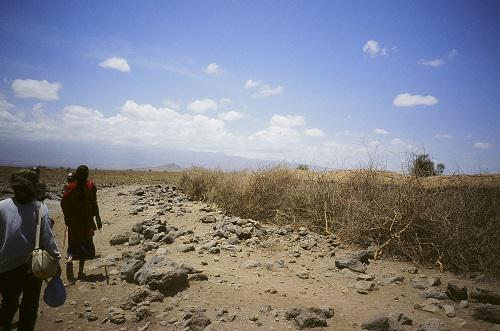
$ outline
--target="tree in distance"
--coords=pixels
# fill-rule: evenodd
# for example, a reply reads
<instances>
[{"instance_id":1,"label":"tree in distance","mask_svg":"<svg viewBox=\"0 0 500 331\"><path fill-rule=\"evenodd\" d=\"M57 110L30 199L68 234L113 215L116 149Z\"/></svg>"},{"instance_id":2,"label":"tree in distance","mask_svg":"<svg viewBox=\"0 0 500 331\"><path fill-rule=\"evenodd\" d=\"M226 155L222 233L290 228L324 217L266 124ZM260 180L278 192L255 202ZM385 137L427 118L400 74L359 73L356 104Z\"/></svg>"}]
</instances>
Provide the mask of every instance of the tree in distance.
<instances>
[{"instance_id":1,"label":"tree in distance","mask_svg":"<svg viewBox=\"0 0 500 331\"><path fill-rule=\"evenodd\" d=\"M418 154L413 157L412 163L410 171L411 174L417 177L426 177L440 175L444 174L445 165L442 163L438 163L436 166L433 161L430 159L429 154Z\"/></svg>"}]
</instances>

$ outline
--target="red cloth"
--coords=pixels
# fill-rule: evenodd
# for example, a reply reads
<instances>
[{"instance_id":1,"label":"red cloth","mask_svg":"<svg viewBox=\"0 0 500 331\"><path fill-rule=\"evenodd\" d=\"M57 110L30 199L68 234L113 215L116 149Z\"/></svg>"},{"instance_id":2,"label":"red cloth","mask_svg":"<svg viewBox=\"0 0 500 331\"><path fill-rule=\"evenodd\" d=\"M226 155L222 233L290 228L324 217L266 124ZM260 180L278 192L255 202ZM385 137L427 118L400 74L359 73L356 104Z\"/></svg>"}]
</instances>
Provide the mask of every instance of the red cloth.
<instances>
[{"instance_id":1,"label":"red cloth","mask_svg":"<svg viewBox=\"0 0 500 331\"><path fill-rule=\"evenodd\" d=\"M61 202L61 206L64 216L65 223L68 227L68 243L71 244L84 242L93 237L96 227L94 223L93 217L97 215L97 200L96 195L97 189L92 181L87 181L82 189L79 188L77 183L75 182L66 185L64 194Z\"/></svg>"}]
</instances>

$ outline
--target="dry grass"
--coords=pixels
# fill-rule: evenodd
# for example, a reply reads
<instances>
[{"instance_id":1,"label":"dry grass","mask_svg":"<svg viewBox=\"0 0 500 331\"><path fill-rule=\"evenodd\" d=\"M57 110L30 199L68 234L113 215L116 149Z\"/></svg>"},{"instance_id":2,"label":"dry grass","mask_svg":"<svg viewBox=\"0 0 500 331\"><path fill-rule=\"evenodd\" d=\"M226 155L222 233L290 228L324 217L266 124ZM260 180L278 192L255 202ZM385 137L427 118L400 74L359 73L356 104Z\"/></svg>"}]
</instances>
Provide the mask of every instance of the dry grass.
<instances>
[{"instance_id":1,"label":"dry grass","mask_svg":"<svg viewBox=\"0 0 500 331\"><path fill-rule=\"evenodd\" d=\"M447 176L419 179L414 177L370 170L332 173L322 173L293 170L279 167L252 172L232 172L212 171L196 168L183 172L180 187L192 198L216 204L228 213L280 225L306 226L312 230L324 233L334 233L346 242L364 245L374 244L379 248L379 252L401 257L425 264L436 263L458 271L478 270L500 272L500 176Z\"/></svg>"}]
</instances>

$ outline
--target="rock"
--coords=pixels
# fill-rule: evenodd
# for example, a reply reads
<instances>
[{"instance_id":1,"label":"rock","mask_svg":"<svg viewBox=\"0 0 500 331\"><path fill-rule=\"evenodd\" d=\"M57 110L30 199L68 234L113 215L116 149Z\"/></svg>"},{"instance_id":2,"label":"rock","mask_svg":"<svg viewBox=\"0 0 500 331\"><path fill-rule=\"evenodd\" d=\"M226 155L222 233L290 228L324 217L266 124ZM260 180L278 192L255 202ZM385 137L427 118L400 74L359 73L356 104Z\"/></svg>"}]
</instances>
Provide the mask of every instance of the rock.
<instances>
[{"instance_id":1,"label":"rock","mask_svg":"<svg viewBox=\"0 0 500 331\"><path fill-rule=\"evenodd\" d=\"M237 236L240 240L244 240L249 239L252 237L252 232L250 228L246 227L236 227L236 229L235 231Z\"/></svg>"},{"instance_id":2,"label":"rock","mask_svg":"<svg viewBox=\"0 0 500 331\"><path fill-rule=\"evenodd\" d=\"M144 261L146 256L145 252L141 250L136 250L138 251L127 251L122 253L122 258L123 260L134 259Z\"/></svg>"},{"instance_id":3,"label":"rock","mask_svg":"<svg viewBox=\"0 0 500 331\"><path fill-rule=\"evenodd\" d=\"M142 302L147 299L149 295L150 296L151 291L146 288L147 287L141 286L140 287L136 287L129 293L128 298L131 301L137 304L138 303Z\"/></svg>"},{"instance_id":4,"label":"rock","mask_svg":"<svg viewBox=\"0 0 500 331\"><path fill-rule=\"evenodd\" d=\"M269 264L268 262L265 267L265 268L270 271L280 271L287 268L285 264L284 260L277 260Z\"/></svg>"},{"instance_id":5,"label":"rock","mask_svg":"<svg viewBox=\"0 0 500 331\"><path fill-rule=\"evenodd\" d=\"M116 234L112 236L109 242L111 246L117 245L121 245L128 242L129 241L130 233L125 233L121 234Z\"/></svg>"},{"instance_id":6,"label":"rock","mask_svg":"<svg viewBox=\"0 0 500 331\"><path fill-rule=\"evenodd\" d=\"M264 305L259 308L259 312L262 314L268 315L272 310L273 310L271 305L267 304Z\"/></svg>"},{"instance_id":7,"label":"rock","mask_svg":"<svg viewBox=\"0 0 500 331\"><path fill-rule=\"evenodd\" d=\"M150 252L148 251L156 250L159 246L159 244L154 242L149 241L145 241L142 246L142 250L145 252Z\"/></svg>"},{"instance_id":8,"label":"rock","mask_svg":"<svg viewBox=\"0 0 500 331\"><path fill-rule=\"evenodd\" d=\"M141 235L137 233L132 233L129 238L128 241L129 246L133 246L138 245L140 244L142 239L141 240Z\"/></svg>"},{"instance_id":9,"label":"rock","mask_svg":"<svg viewBox=\"0 0 500 331\"><path fill-rule=\"evenodd\" d=\"M307 279L311 276L310 275L308 271L298 271L297 273L296 271L296 276L302 279Z\"/></svg>"},{"instance_id":10,"label":"rock","mask_svg":"<svg viewBox=\"0 0 500 331\"><path fill-rule=\"evenodd\" d=\"M432 318L424 321L420 324L417 330L418 331L450 331L450 330L441 320L436 318Z\"/></svg>"},{"instance_id":11,"label":"rock","mask_svg":"<svg viewBox=\"0 0 500 331\"><path fill-rule=\"evenodd\" d=\"M243 268L248 269L256 268L261 267L261 263L257 261L253 260L248 260L243 263Z\"/></svg>"},{"instance_id":12,"label":"rock","mask_svg":"<svg viewBox=\"0 0 500 331\"><path fill-rule=\"evenodd\" d=\"M289 310L284 314L287 319L294 319L299 329L321 327L326 327L327 323L326 319L333 317L334 313L333 308L326 307L322 308L311 307L306 309L297 308L293 308Z\"/></svg>"},{"instance_id":13,"label":"rock","mask_svg":"<svg viewBox=\"0 0 500 331\"><path fill-rule=\"evenodd\" d=\"M149 305L149 301L147 304L143 304L139 305L138 306L135 311L135 315L138 321L142 321L144 319L152 315Z\"/></svg>"},{"instance_id":14,"label":"rock","mask_svg":"<svg viewBox=\"0 0 500 331\"><path fill-rule=\"evenodd\" d=\"M123 310L119 308L113 307L111 307L107 309L107 317L110 322L116 324L122 324L126 321L125 316Z\"/></svg>"},{"instance_id":15,"label":"rock","mask_svg":"<svg viewBox=\"0 0 500 331\"><path fill-rule=\"evenodd\" d=\"M476 287L474 288L473 288L470 294L471 299L483 303L488 303L496 305L500 305L500 291L499 291L492 290L484 288Z\"/></svg>"},{"instance_id":16,"label":"rock","mask_svg":"<svg viewBox=\"0 0 500 331\"><path fill-rule=\"evenodd\" d=\"M440 306L445 310L445 315L452 318L453 317L457 316L456 315L454 306L448 304L444 304Z\"/></svg>"},{"instance_id":17,"label":"rock","mask_svg":"<svg viewBox=\"0 0 500 331\"><path fill-rule=\"evenodd\" d=\"M180 245L178 248L179 251L184 253L188 252L195 251L195 248L193 244L182 244L184 245Z\"/></svg>"},{"instance_id":18,"label":"rock","mask_svg":"<svg viewBox=\"0 0 500 331\"><path fill-rule=\"evenodd\" d=\"M427 282L429 287L435 287L441 285L441 281L440 277L430 277Z\"/></svg>"},{"instance_id":19,"label":"rock","mask_svg":"<svg viewBox=\"0 0 500 331\"><path fill-rule=\"evenodd\" d=\"M208 248L210 249L208 250L210 254L219 254L220 252L220 248L218 247L210 247L212 248Z\"/></svg>"},{"instance_id":20,"label":"rock","mask_svg":"<svg viewBox=\"0 0 500 331\"><path fill-rule=\"evenodd\" d=\"M488 322L500 324L500 307L492 305L486 304L485 304L477 307L476 306L474 313L471 315L476 319L486 321Z\"/></svg>"},{"instance_id":21,"label":"rock","mask_svg":"<svg viewBox=\"0 0 500 331\"><path fill-rule=\"evenodd\" d=\"M392 322L397 323L403 325L411 325L414 323L413 322L408 316L401 312L393 312L388 315L389 323L392 324Z\"/></svg>"},{"instance_id":22,"label":"rock","mask_svg":"<svg viewBox=\"0 0 500 331\"><path fill-rule=\"evenodd\" d=\"M274 288L269 288L264 292L271 294L276 294L279 292Z\"/></svg>"},{"instance_id":23,"label":"rock","mask_svg":"<svg viewBox=\"0 0 500 331\"><path fill-rule=\"evenodd\" d=\"M216 221L215 215L211 214L207 214L209 215L206 215L199 220L203 223L215 223Z\"/></svg>"},{"instance_id":24,"label":"rock","mask_svg":"<svg viewBox=\"0 0 500 331\"><path fill-rule=\"evenodd\" d=\"M227 240L227 243L230 245L236 245L240 244L241 241L240 240L236 235L230 235Z\"/></svg>"},{"instance_id":25,"label":"rock","mask_svg":"<svg viewBox=\"0 0 500 331\"><path fill-rule=\"evenodd\" d=\"M362 294L366 294L370 291L374 291L376 288L376 286L374 282L368 281L359 281L354 284L354 287L358 293Z\"/></svg>"},{"instance_id":26,"label":"rock","mask_svg":"<svg viewBox=\"0 0 500 331\"><path fill-rule=\"evenodd\" d=\"M366 250L361 250L355 254L354 258L361 262L365 264L369 264L369 260L374 258L374 252Z\"/></svg>"},{"instance_id":27,"label":"rock","mask_svg":"<svg viewBox=\"0 0 500 331\"><path fill-rule=\"evenodd\" d=\"M421 295L425 298L432 298L440 300L444 300L448 298L448 297L445 292L434 287L430 287L422 292Z\"/></svg>"},{"instance_id":28,"label":"rock","mask_svg":"<svg viewBox=\"0 0 500 331\"><path fill-rule=\"evenodd\" d=\"M367 268L363 263L353 258L345 257L337 257L335 261L335 266L340 269L348 268L349 269L353 271L362 273L366 272Z\"/></svg>"},{"instance_id":29,"label":"rock","mask_svg":"<svg viewBox=\"0 0 500 331\"><path fill-rule=\"evenodd\" d=\"M157 224L152 226L151 226L144 229L143 234L146 240L147 239L152 239L154 235L159 233L162 232L166 232L166 226L162 224Z\"/></svg>"},{"instance_id":30,"label":"rock","mask_svg":"<svg viewBox=\"0 0 500 331\"><path fill-rule=\"evenodd\" d=\"M414 279L411 282L411 286L414 288L423 290L427 289L428 286L426 282L422 280L418 280Z\"/></svg>"},{"instance_id":31,"label":"rock","mask_svg":"<svg viewBox=\"0 0 500 331\"><path fill-rule=\"evenodd\" d=\"M134 283L134 276L137 271L143 266L144 262L144 261L134 259L127 261L123 266L120 273L120 278L130 283Z\"/></svg>"},{"instance_id":32,"label":"rock","mask_svg":"<svg viewBox=\"0 0 500 331\"><path fill-rule=\"evenodd\" d=\"M423 303L421 304L415 304L415 309L419 309L420 310L429 312L434 313L438 311L440 307L440 302L438 299L430 298Z\"/></svg>"},{"instance_id":33,"label":"rock","mask_svg":"<svg viewBox=\"0 0 500 331\"><path fill-rule=\"evenodd\" d=\"M414 274L418 273L418 268L413 266L412 266L408 268L407 267L406 271L411 274Z\"/></svg>"},{"instance_id":34,"label":"rock","mask_svg":"<svg viewBox=\"0 0 500 331\"><path fill-rule=\"evenodd\" d=\"M156 242L162 242L165 236L165 233L157 233L156 235L155 233L151 239L151 241Z\"/></svg>"},{"instance_id":35,"label":"rock","mask_svg":"<svg viewBox=\"0 0 500 331\"><path fill-rule=\"evenodd\" d=\"M208 276L202 273L199 273L195 274L189 275L188 280L191 281L208 281Z\"/></svg>"},{"instance_id":36,"label":"rock","mask_svg":"<svg viewBox=\"0 0 500 331\"><path fill-rule=\"evenodd\" d=\"M380 331L389 331L390 327L389 320L387 316L383 314L378 314L374 316L363 322L362 322L361 326L363 330Z\"/></svg>"},{"instance_id":37,"label":"rock","mask_svg":"<svg viewBox=\"0 0 500 331\"><path fill-rule=\"evenodd\" d=\"M169 260L162 256L154 256L144 264L140 270L136 274L134 278L135 283L139 285L148 285L153 290L158 290L163 294L173 293L186 287L188 280L187 272L186 268L174 262Z\"/></svg>"},{"instance_id":38,"label":"rock","mask_svg":"<svg viewBox=\"0 0 500 331\"><path fill-rule=\"evenodd\" d=\"M467 289L464 285L458 284L454 282L449 282L447 286L446 293L448 297L452 300L456 302L458 302L462 300L467 300L468 298Z\"/></svg>"},{"instance_id":39,"label":"rock","mask_svg":"<svg viewBox=\"0 0 500 331\"><path fill-rule=\"evenodd\" d=\"M172 244L175 240L173 236L169 234L163 237L161 242L165 244Z\"/></svg>"},{"instance_id":40,"label":"rock","mask_svg":"<svg viewBox=\"0 0 500 331\"><path fill-rule=\"evenodd\" d=\"M304 239L299 242L299 246L305 250L310 250L315 247L317 246L317 242L313 239L312 238L308 239Z\"/></svg>"},{"instance_id":41,"label":"rock","mask_svg":"<svg viewBox=\"0 0 500 331\"><path fill-rule=\"evenodd\" d=\"M394 276L386 277L383 281L383 282L385 285L389 285L395 283L400 283L404 281L404 276L398 275L399 276Z\"/></svg>"},{"instance_id":42,"label":"rock","mask_svg":"<svg viewBox=\"0 0 500 331\"><path fill-rule=\"evenodd\" d=\"M182 330L199 331L204 330L207 326L211 324L211 320L205 315L203 310L192 309L186 312L182 318L182 320L179 324Z\"/></svg>"},{"instance_id":43,"label":"rock","mask_svg":"<svg viewBox=\"0 0 500 331\"><path fill-rule=\"evenodd\" d=\"M84 318L88 320L86 321L93 322L91 321L96 321L98 318L99 317L92 312L85 312L84 314Z\"/></svg>"},{"instance_id":44,"label":"rock","mask_svg":"<svg viewBox=\"0 0 500 331\"><path fill-rule=\"evenodd\" d=\"M468 300L462 300L457 304L457 308L462 309L464 309L469 307L469 303Z\"/></svg>"},{"instance_id":45,"label":"rock","mask_svg":"<svg viewBox=\"0 0 500 331\"><path fill-rule=\"evenodd\" d=\"M232 252L241 252L242 250L241 246L230 244L226 245L222 245L221 247L224 251L225 250Z\"/></svg>"}]
</instances>

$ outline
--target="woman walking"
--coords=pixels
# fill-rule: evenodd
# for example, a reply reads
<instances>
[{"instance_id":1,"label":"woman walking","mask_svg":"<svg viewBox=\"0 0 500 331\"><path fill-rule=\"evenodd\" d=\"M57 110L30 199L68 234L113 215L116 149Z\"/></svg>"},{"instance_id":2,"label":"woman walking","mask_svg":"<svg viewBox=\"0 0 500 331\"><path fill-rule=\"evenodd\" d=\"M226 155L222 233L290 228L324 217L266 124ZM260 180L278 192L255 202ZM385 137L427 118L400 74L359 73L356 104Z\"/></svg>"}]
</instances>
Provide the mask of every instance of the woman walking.
<instances>
[{"instance_id":1,"label":"woman walking","mask_svg":"<svg viewBox=\"0 0 500 331\"><path fill-rule=\"evenodd\" d=\"M11 330L13 318L19 308L19 321L17 329L21 331L34 330L37 317L42 280L36 278L31 275L30 257L35 247L38 219L40 214L41 247L54 257L60 257L52 230L47 206L41 202L37 201L42 186L38 181L38 174L31 170L25 170L12 174L10 183L14 193L14 197L0 201L0 291L2 298L0 309L0 330ZM22 294L21 305L18 304Z\"/></svg>"},{"instance_id":2,"label":"woman walking","mask_svg":"<svg viewBox=\"0 0 500 331\"><path fill-rule=\"evenodd\" d=\"M93 241L93 236L96 229L101 229L102 223L100 218L96 195L97 189L93 182L88 180L89 172L88 166L80 165L77 169L74 175L75 181L68 183L61 202L65 223L68 228L68 261L66 267L67 276L68 280L73 281L74 279L72 260L79 260L79 265L78 278L82 280L85 276L84 271L85 260L92 259L95 257L95 247ZM94 222L94 217L97 225Z\"/></svg>"}]
</instances>

